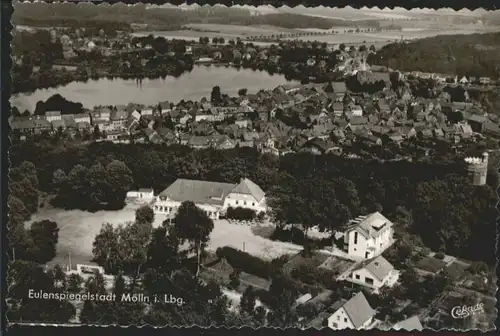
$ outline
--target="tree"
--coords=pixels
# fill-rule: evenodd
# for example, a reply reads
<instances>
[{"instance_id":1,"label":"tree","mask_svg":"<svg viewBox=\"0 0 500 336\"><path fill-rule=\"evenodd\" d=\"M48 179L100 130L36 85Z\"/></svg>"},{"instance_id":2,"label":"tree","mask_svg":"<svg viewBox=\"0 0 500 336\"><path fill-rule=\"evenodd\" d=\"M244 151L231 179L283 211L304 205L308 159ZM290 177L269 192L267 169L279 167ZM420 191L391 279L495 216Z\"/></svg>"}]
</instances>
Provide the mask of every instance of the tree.
<instances>
[{"instance_id":1,"label":"tree","mask_svg":"<svg viewBox=\"0 0 500 336\"><path fill-rule=\"evenodd\" d=\"M249 315L253 313L255 308L256 300L257 297L252 286L248 286L242 296L240 300L240 311Z\"/></svg>"},{"instance_id":2,"label":"tree","mask_svg":"<svg viewBox=\"0 0 500 336\"><path fill-rule=\"evenodd\" d=\"M39 298L30 298L30 293L38 294L40 291L46 293L62 293L64 289L55 286L55 281L52 272L45 272L42 266L35 264L34 262L18 260L9 264L6 281L7 287L7 307L8 305L7 318L12 322L16 322L35 321L41 323L67 323L76 315L76 309L68 300L44 299L42 305Z\"/></svg>"},{"instance_id":3,"label":"tree","mask_svg":"<svg viewBox=\"0 0 500 336\"><path fill-rule=\"evenodd\" d=\"M149 236L152 230L152 226L155 218L155 215L153 209L149 206L145 205L137 209L135 215L135 223L141 227L144 230L145 234Z\"/></svg>"},{"instance_id":4,"label":"tree","mask_svg":"<svg viewBox=\"0 0 500 336\"><path fill-rule=\"evenodd\" d=\"M343 43L342 42L339 46L339 50L344 51L345 51L346 47L347 46Z\"/></svg>"},{"instance_id":5,"label":"tree","mask_svg":"<svg viewBox=\"0 0 500 336\"><path fill-rule=\"evenodd\" d=\"M297 316L292 307L294 304L297 293L291 281L282 275L278 275L273 280L269 290L271 311L267 315L268 322L273 326L283 328L290 327L296 325L297 320Z\"/></svg>"},{"instance_id":6,"label":"tree","mask_svg":"<svg viewBox=\"0 0 500 336\"><path fill-rule=\"evenodd\" d=\"M44 221L39 221L32 224L30 230L30 235L36 250L34 257L37 262L44 263L51 260L55 257L56 253L56 247L58 240L58 235L59 229L57 223L49 220L42 220Z\"/></svg>"},{"instance_id":7,"label":"tree","mask_svg":"<svg viewBox=\"0 0 500 336\"><path fill-rule=\"evenodd\" d=\"M199 208L192 202L187 201L182 203L174 219L174 229L178 238L186 240L190 242L197 255L197 269L196 276L198 276L200 271L201 257L202 252L206 244L209 240L210 234L214 228L214 224L204 211Z\"/></svg>"},{"instance_id":8,"label":"tree","mask_svg":"<svg viewBox=\"0 0 500 336\"><path fill-rule=\"evenodd\" d=\"M87 179L87 188L89 188L87 194L89 198L87 202L90 209L98 209L104 204L106 204L111 195L109 195L112 191L112 186L109 182L110 178L106 169L101 163L96 163L89 168L86 173Z\"/></svg>"},{"instance_id":9,"label":"tree","mask_svg":"<svg viewBox=\"0 0 500 336\"><path fill-rule=\"evenodd\" d=\"M247 91L249 91L245 88L243 88L239 90L238 93L239 96L245 96L247 95Z\"/></svg>"},{"instance_id":10,"label":"tree","mask_svg":"<svg viewBox=\"0 0 500 336\"><path fill-rule=\"evenodd\" d=\"M214 86L211 93L211 100L209 100L213 103L218 104L222 102L222 99L221 90L219 86Z\"/></svg>"},{"instance_id":11,"label":"tree","mask_svg":"<svg viewBox=\"0 0 500 336\"><path fill-rule=\"evenodd\" d=\"M65 173L62 169L57 169L53 174L52 184L55 192L58 193L59 193L59 191L65 187L65 183L67 182L67 177Z\"/></svg>"},{"instance_id":12,"label":"tree","mask_svg":"<svg viewBox=\"0 0 500 336\"><path fill-rule=\"evenodd\" d=\"M67 282L67 288L68 292L73 293L79 293L81 290L81 284L83 283L83 279L79 274L73 273L69 275Z\"/></svg>"},{"instance_id":13,"label":"tree","mask_svg":"<svg viewBox=\"0 0 500 336\"><path fill-rule=\"evenodd\" d=\"M96 237L93 243L93 251L94 261L105 268L106 273L115 273L121 265L121 258L119 252L119 239L118 234L110 223L105 223L102 227L99 233Z\"/></svg>"},{"instance_id":14,"label":"tree","mask_svg":"<svg viewBox=\"0 0 500 336\"><path fill-rule=\"evenodd\" d=\"M121 300L122 295L125 293L126 289L125 278L124 280L123 273L121 272L119 272L115 277L114 281L113 294L115 294L117 299L120 300Z\"/></svg>"},{"instance_id":15,"label":"tree","mask_svg":"<svg viewBox=\"0 0 500 336\"><path fill-rule=\"evenodd\" d=\"M132 172L124 162L118 160L114 160L106 166L106 170L108 174L108 184L111 189L108 195L107 200L111 208L119 208L123 207L124 201L126 197L126 193L128 192L133 184Z\"/></svg>"},{"instance_id":16,"label":"tree","mask_svg":"<svg viewBox=\"0 0 500 336\"><path fill-rule=\"evenodd\" d=\"M111 322L109 316L111 312L110 306L110 302L106 301L94 300L85 300L80 315L80 320L82 323L89 324L98 323L98 324ZM106 286L106 282L102 274L97 271L93 276L88 279L85 285L85 291L92 294L105 295L107 294L105 286Z\"/></svg>"},{"instance_id":17,"label":"tree","mask_svg":"<svg viewBox=\"0 0 500 336\"><path fill-rule=\"evenodd\" d=\"M167 235L167 229L164 227L160 227L154 230L153 230L151 239L147 247L147 254L146 269L153 269L159 272L171 275L176 270L180 269L185 262L185 253L181 253L179 250L180 243L173 231Z\"/></svg>"},{"instance_id":18,"label":"tree","mask_svg":"<svg viewBox=\"0 0 500 336\"><path fill-rule=\"evenodd\" d=\"M55 286L59 288L66 289L67 287L67 279L66 275L59 264L57 264L52 270L52 274L54 281Z\"/></svg>"}]
</instances>

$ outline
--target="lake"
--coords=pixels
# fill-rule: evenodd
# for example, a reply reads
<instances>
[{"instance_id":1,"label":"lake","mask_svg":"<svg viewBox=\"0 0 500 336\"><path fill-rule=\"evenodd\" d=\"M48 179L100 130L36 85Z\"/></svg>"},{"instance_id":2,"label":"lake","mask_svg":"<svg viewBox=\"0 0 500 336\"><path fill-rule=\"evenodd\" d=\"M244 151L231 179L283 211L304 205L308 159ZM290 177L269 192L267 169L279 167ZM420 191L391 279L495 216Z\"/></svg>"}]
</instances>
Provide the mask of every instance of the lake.
<instances>
[{"instance_id":1,"label":"lake","mask_svg":"<svg viewBox=\"0 0 500 336\"><path fill-rule=\"evenodd\" d=\"M73 82L67 85L56 88L40 89L32 93L20 93L11 97L11 104L22 111L27 109L33 111L38 101L43 101L55 94L59 94L70 101L82 103L86 109L99 105L119 105L131 103L150 105L155 105L162 101L178 102L183 99L197 101L204 97L209 99L213 86L220 86L222 92L231 96L237 95L239 89L244 88L248 89L248 93L255 93L262 89L272 89L280 85L288 83L299 83L295 81L287 81L283 75L276 74L271 76L265 71L254 71L250 69L239 69L222 66L207 66L202 65L194 67L190 73L185 73L178 78L170 77L155 79L144 79L140 85L136 80L112 79L106 78L84 82Z\"/></svg>"}]
</instances>

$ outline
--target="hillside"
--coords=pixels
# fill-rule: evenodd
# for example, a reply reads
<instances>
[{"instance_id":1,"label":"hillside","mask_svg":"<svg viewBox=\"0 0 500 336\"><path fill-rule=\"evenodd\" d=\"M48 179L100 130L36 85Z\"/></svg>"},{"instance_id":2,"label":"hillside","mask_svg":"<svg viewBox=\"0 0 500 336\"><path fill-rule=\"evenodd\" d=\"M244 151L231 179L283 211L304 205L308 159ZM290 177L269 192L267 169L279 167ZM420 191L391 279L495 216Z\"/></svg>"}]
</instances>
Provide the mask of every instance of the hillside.
<instances>
[{"instance_id":1,"label":"hillside","mask_svg":"<svg viewBox=\"0 0 500 336\"><path fill-rule=\"evenodd\" d=\"M498 61L500 57L500 33L495 33L464 35L445 35L427 38L407 43L394 43L383 47L375 54L369 56L368 60L370 64L380 65L404 71L418 71L471 76L486 76L494 78L500 78L500 65Z\"/></svg>"},{"instance_id":2,"label":"hillside","mask_svg":"<svg viewBox=\"0 0 500 336\"><path fill-rule=\"evenodd\" d=\"M142 23L147 24L154 29L178 29L183 25L193 23L229 24L248 25L269 25L284 28L306 28L329 29L336 26L365 26L376 27L378 22L374 20L352 21L312 16L294 13L274 13L255 15L255 12L244 8L229 8L221 6L211 7L200 7L189 10L184 10L179 7L157 7L153 8L146 5L129 6L122 4L103 6L81 3L77 5L70 3L57 4L37 3L16 3L12 21L16 25L49 26L61 25L61 21L69 22L80 21L83 25L87 21L105 21L129 23Z\"/></svg>"}]
</instances>

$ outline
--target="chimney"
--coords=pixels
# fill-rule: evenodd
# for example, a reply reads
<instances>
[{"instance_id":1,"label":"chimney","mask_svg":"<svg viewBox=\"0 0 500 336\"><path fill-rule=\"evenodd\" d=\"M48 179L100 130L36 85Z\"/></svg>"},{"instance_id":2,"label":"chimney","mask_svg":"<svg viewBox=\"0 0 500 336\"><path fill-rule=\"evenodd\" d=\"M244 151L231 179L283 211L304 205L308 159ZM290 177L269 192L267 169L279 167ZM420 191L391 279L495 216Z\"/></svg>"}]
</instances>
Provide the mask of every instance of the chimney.
<instances>
[{"instance_id":1,"label":"chimney","mask_svg":"<svg viewBox=\"0 0 500 336\"><path fill-rule=\"evenodd\" d=\"M486 152L485 151L482 155L483 160L484 161L482 162L487 164L488 162L489 154Z\"/></svg>"}]
</instances>

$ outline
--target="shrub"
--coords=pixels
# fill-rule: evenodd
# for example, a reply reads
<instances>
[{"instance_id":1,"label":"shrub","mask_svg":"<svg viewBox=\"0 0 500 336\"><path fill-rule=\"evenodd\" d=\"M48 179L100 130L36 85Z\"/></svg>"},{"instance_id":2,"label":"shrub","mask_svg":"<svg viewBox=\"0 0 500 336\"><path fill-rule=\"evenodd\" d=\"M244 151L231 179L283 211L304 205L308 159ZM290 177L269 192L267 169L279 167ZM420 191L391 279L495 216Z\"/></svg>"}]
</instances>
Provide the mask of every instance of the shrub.
<instances>
[{"instance_id":1,"label":"shrub","mask_svg":"<svg viewBox=\"0 0 500 336\"><path fill-rule=\"evenodd\" d=\"M440 260L444 260L445 256L444 253L440 252L436 254L435 257L435 258Z\"/></svg>"},{"instance_id":2,"label":"shrub","mask_svg":"<svg viewBox=\"0 0 500 336\"><path fill-rule=\"evenodd\" d=\"M299 245L305 245L306 243L306 237L303 231L295 227L291 227L290 229L286 229L279 227L278 226L272 235L271 235L270 239L272 240L276 240L280 241L289 242Z\"/></svg>"},{"instance_id":3,"label":"shrub","mask_svg":"<svg viewBox=\"0 0 500 336\"><path fill-rule=\"evenodd\" d=\"M292 270L291 273L292 277L306 284L311 285L319 285L326 288L331 289L335 289L339 286L337 285L336 278L333 272L326 269L321 268L317 268L305 265L302 265L297 268Z\"/></svg>"},{"instance_id":4,"label":"shrub","mask_svg":"<svg viewBox=\"0 0 500 336\"><path fill-rule=\"evenodd\" d=\"M226 214L226 218L230 219L241 220L241 221L246 220L254 220L257 216L257 214L255 210L239 207L235 208L229 207L227 210Z\"/></svg>"},{"instance_id":5,"label":"shrub","mask_svg":"<svg viewBox=\"0 0 500 336\"><path fill-rule=\"evenodd\" d=\"M485 262L479 261L480 262L475 262L471 264L471 265L468 269L469 272L473 274L487 273L489 269L487 264Z\"/></svg>"},{"instance_id":6,"label":"shrub","mask_svg":"<svg viewBox=\"0 0 500 336\"><path fill-rule=\"evenodd\" d=\"M229 277L230 280L230 284L231 288L235 289L239 287L240 283L239 274L239 272L235 271L231 273Z\"/></svg>"},{"instance_id":7,"label":"shrub","mask_svg":"<svg viewBox=\"0 0 500 336\"><path fill-rule=\"evenodd\" d=\"M253 275L264 278L269 279L279 271L278 263L271 263L267 261L262 260L247 253L230 247L226 246L221 248L217 249L216 253L219 258L223 258L234 268Z\"/></svg>"}]
</instances>

